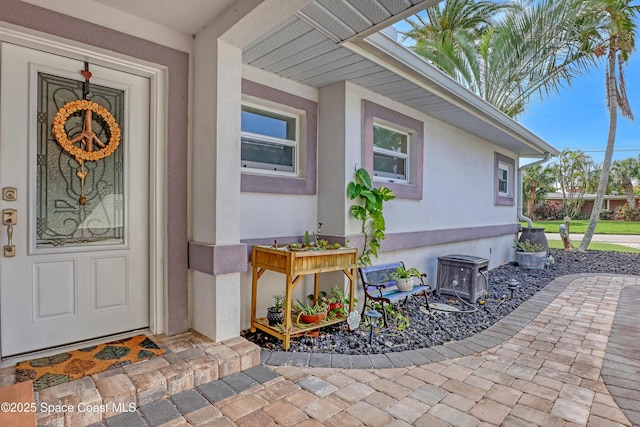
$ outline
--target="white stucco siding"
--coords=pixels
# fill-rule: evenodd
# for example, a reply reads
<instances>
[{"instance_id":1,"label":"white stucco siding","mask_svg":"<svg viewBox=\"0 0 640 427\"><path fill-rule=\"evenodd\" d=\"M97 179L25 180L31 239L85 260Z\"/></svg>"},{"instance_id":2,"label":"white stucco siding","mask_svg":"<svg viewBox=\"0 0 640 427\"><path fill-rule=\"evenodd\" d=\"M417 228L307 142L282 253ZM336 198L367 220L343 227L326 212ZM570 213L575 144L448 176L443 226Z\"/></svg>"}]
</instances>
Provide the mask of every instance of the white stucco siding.
<instances>
[{"instance_id":1,"label":"white stucco siding","mask_svg":"<svg viewBox=\"0 0 640 427\"><path fill-rule=\"evenodd\" d=\"M419 207L420 215L425 218L428 229L443 229L504 224L516 222L516 206L495 206L495 182L494 160L496 150L517 160L513 153L505 153L497 146L440 122L434 121L426 125L424 171L424 195Z\"/></svg>"},{"instance_id":2,"label":"white stucco siding","mask_svg":"<svg viewBox=\"0 0 640 427\"><path fill-rule=\"evenodd\" d=\"M241 192L241 239L254 239L284 236L296 236L303 235L306 230L313 231L317 230L318 216L318 199L317 194L311 195ZM242 70L243 78L314 102L318 101L318 90L243 64ZM304 140L300 143L304 144Z\"/></svg>"},{"instance_id":3,"label":"white stucco siding","mask_svg":"<svg viewBox=\"0 0 640 427\"><path fill-rule=\"evenodd\" d=\"M363 101L370 101L422 122L424 135L423 170L423 190L421 200L401 198L388 202L385 208L387 234L452 230L516 223L516 207L495 205L495 152L518 160L517 155L498 146L354 84L342 82L316 90L245 66L243 78L318 101L318 190L316 195L271 194L245 192L241 194L241 239L248 240L260 238L302 236L305 230L314 231L318 221L323 222L324 235L355 236L360 233L360 223L349 215L351 203L346 197L346 186L354 177L354 169L364 164L363 129ZM470 235L469 240L382 252L376 264L401 260L427 273L429 277L428 282L434 286L437 275L437 258L446 254L459 253L488 258L492 269L512 260L512 245L515 234L477 239ZM257 304L257 316L264 316L274 294L284 291L284 276L267 271L260 280ZM250 325L251 270L241 274L242 310L242 328ZM294 299L304 301L313 288L312 277L306 277L294 290ZM321 288L328 291L332 285L344 282L344 276L321 276Z\"/></svg>"},{"instance_id":4,"label":"white stucco siding","mask_svg":"<svg viewBox=\"0 0 640 427\"><path fill-rule=\"evenodd\" d=\"M316 196L246 193L242 193L241 206L241 239L257 239L284 236L302 236L307 229L310 233L317 230L317 213L318 205Z\"/></svg>"},{"instance_id":5,"label":"white stucco siding","mask_svg":"<svg viewBox=\"0 0 640 427\"><path fill-rule=\"evenodd\" d=\"M517 160L517 155L479 138L359 86L347 83L346 100L347 128L345 132L347 136L345 170L348 181L352 179L354 164L363 164L362 121L363 100L369 100L420 121L424 124L423 185L422 200L396 199L386 203L385 216L388 233L472 227L516 223L516 206L495 206L494 161L495 151ZM348 234L358 233L359 222L349 218Z\"/></svg>"}]
</instances>

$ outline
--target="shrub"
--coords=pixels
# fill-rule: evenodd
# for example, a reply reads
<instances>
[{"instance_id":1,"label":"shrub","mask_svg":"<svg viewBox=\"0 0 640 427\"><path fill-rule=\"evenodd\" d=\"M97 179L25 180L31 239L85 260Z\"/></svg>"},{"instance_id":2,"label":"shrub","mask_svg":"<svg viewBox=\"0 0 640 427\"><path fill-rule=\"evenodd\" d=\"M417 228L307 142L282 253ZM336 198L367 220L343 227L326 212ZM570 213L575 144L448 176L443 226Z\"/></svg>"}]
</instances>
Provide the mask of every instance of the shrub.
<instances>
[{"instance_id":1,"label":"shrub","mask_svg":"<svg viewBox=\"0 0 640 427\"><path fill-rule=\"evenodd\" d=\"M613 215L613 211L605 209L602 209L599 214L599 219L602 220L608 220L612 219Z\"/></svg>"},{"instance_id":2,"label":"shrub","mask_svg":"<svg viewBox=\"0 0 640 427\"><path fill-rule=\"evenodd\" d=\"M626 205L616 208L615 213L615 218L619 220L626 221L640 221L640 207L634 208L636 209L631 208L627 203Z\"/></svg>"},{"instance_id":3,"label":"shrub","mask_svg":"<svg viewBox=\"0 0 640 427\"><path fill-rule=\"evenodd\" d=\"M536 206L534 213L536 217L541 219L548 220L562 219L560 203L556 201L546 201L544 204Z\"/></svg>"},{"instance_id":4,"label":"shrub","mask_svg":"<svg viewBox=\"0 0 640 427\"><path fill-rule=\"evenodd\" d=\"M582 212L577 212L572 219L577 220L588 220L590 219L590 215Z\"/></svg>"}]
</instances>

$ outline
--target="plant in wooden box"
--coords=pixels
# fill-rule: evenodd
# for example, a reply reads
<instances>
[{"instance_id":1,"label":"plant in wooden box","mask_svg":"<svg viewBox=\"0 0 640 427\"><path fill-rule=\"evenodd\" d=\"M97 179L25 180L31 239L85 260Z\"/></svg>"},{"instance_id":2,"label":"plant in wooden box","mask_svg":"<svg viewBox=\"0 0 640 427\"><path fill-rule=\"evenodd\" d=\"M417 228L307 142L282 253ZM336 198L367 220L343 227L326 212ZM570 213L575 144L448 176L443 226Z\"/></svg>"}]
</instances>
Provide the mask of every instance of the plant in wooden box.
<instances>
[{"instance_id":1,"label":"plant in wooden box","mask_svg":"<svg viewBox=\"0 0 640 427\"><path fill-rule=\"evenodd\" d=\"M270 326L275 326L279 324L283 323L284 317L283 306L285 295L283 294L276 294L272 296L274 300L274 305L267 308L267 319Z\"/></svg>"},{"instance_id":2,"label":"plant in wooden box","mask_svg":"<svg viewBox=\"0 0 640 427\"><path fill-rule=\"evenodd\" d=\"M327 314L328 307L326 303L322 301L314 304L304 304L297 300L297 304L295 308L298 313L297 320L296 318L297 323L313 324L321 322L325 318Z\"/></svg>"},{"instance_id":3,"label":"plant in wooden box","mask_svg":"<svg viewBox=\"0 0 640 427\"><path fill-rule=\"evenodd\" d=\"M399 291L404 292L410 291L414 286L414 277L420 277L421 273L415 268L411 268L407 269L403 266L397 268L395 272L392 274L392 278L396 281L397 287Z\"/></svg>"}]
</instances>

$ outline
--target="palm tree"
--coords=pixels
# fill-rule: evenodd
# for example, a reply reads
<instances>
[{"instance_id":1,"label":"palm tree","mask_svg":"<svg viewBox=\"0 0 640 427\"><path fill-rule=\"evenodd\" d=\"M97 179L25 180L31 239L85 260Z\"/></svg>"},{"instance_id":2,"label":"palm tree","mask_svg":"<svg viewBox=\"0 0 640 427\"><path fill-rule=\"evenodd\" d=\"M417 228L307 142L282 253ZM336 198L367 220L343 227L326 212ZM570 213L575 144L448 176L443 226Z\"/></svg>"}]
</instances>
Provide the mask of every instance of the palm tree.
<instances>
[{"instance_id":1,"label":"palm tree","mask_svg":"<svg viewBox=\"0 0 640 427\"><path fill-rule=\"evenodd\" d=\"M597 44L593 52L600 57L606 55L606 66L605 81L609 119L608 139L599 182L593 207L588 225L578 250L583 251L587 249L593 236L599 218L599 214L603 203L610 172L616 135L618 108L623 117L633 120L633 115L628 100L624 75L624 66L627 62L630 54L635 50L636 24L635 19L640 7L631 5L634 0L599 0L590 7L591 11L584 19L593 21L596 25L594 30L590 35Z\"/></svg>"},{"instance_id":2,"label":"palm tree","mask_svg":"<svg viewBox=\"0 0 640 427\"><path fill-rule=\"evenodd\" d=\"M591 63L592 58L582 47L582 35L587 31L581 27L590 23L581 18L585 6L582 1L562 1L544 0L537 2L523 1L519 7L510 2L500 4L499 15L484 2L449 0L442 8L440 5L427 9L426 18L409 21L413 29L403 34L416 40L414 50L469 89L513 118L524 111L527 101L534 95L557 91L562 84L568 83ZM485 25L493 20L492 25Z\"/></svg>"},{"instance_id":3,"label":"palm tree","mask_svg":"<svg viewBox=\"0 0 640 427\"><path fill-rule=\"evenodd\" d=\"M555 178L553 168L549 166L537 165L526 169L523 175L523 197L527 203L527 208L528 216L535 220L534 209L535 205L544 201L546 193L554 191L553 185L555 182Z\"/></svg>"},{"instance_id":4,"label":"palm tree","mask_svg":"<svg viewBox=\"0 0 640 427\"><path fill-rule=\"evenodd\" d=\"M475 86L478 77L473 74L476 65L469 62L475 62L475 44L494 24L493 19L500 11L515 7L515 3L507 2L499 3L483 0L448 0L426 9L425 16L417 15L411 18L407 18L406 22L412 26L411 30L403 32L404 40L411 39L415 41L413 48L416 53L428 59L444 72L455 77L468 87ZM478 87L472 89L477 92Z\"/></svg>"},{"instance_id":5,"label":"palm tree","mask_svg":"<svg viewBox=\"0 0 640 427\"><path fill-rule=\"evenodd\" d=\"M611 168L611 178L615 185L622 189L622 190L626 196L628 206L632 209L636 208L633 180L639 177L640 173L640 164L636 158L628 158L626 159L614 161Z\"/></svg>"}]
</instances>

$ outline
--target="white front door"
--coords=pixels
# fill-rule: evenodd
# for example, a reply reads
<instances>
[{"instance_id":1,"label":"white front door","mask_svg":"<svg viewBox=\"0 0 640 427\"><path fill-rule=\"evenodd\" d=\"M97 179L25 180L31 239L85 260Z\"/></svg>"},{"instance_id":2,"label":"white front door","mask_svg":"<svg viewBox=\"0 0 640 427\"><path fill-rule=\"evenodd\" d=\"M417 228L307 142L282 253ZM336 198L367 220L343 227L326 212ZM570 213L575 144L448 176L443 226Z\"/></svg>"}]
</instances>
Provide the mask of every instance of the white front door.
<instances>
[{"instance_id":1,"label":"white front door","mask_svg":"<svg viewBox=\"0 0 640 427\"><path fill-rule=\"evenodd\" d=\"M0 344L3 357L149 327L149 79L92 64L88 99L106 108L116 120L122 132L120 145L112 154L101 160L84 162L84 167L60 146L52 132L53 119L60 108L69 102L83 98L84 62L4 42L1 46L0 71L0 188L17 188L16 200L0 199L0 210L15 209L16 213L12 234L7 225L1 225L0 246ZM83 131L84 112L78 112L66 121L65 128L70 140ZM110 140L109 128L98 114L93 114L92 129L103 143ZM11 233L15 256L6 256L4 249ZM86 197L85 205L80 204L80 197ZM84 171L86 175L83 184L80 178Z\"/></svg>"}]
</instances>

